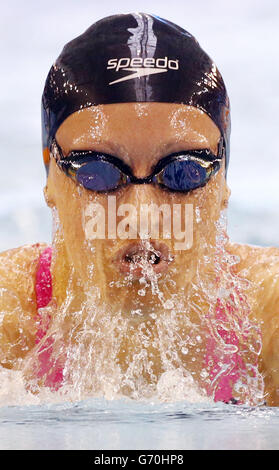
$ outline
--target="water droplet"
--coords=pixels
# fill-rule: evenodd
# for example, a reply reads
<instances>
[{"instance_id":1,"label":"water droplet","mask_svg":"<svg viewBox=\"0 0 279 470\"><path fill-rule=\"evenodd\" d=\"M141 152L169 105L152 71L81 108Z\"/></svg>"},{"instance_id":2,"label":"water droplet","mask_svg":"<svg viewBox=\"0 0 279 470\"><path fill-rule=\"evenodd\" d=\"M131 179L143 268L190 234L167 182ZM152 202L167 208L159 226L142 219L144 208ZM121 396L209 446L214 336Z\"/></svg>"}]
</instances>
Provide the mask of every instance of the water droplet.
<instances>
[{"instance_id":1,"label":"water droplet","mask_svg":"<svg viewBox=\"0 0 279 470\"><path fill-rule=\"evenodd\" d=\"M184 347L183 346L181 350L182 354L186 355L187 354L188 354L189 351L188 348Z\"/></svg>"},{"instance_id":2,"label":"water droplet","mask_svg":"<svg viewBox=\"0 0 279 470\"><path fill-rule=\"evenodd\" d=\"M168 299L165 303L164 301L163 307L166 309L171 309L175 306L174 305L173 301L169 299L169 301Z\"/></svg>"},{"instance_id":3,"label":"water droplet","mask_svg":"<svg viewBox=\"0 0 279 470\"><path fill-rule=\"evenodd\" d=\"M143 296L147 295L146 294L146 293L145 289L142 289L138 290L138 295Z\"/></svg>"}]
</instances>

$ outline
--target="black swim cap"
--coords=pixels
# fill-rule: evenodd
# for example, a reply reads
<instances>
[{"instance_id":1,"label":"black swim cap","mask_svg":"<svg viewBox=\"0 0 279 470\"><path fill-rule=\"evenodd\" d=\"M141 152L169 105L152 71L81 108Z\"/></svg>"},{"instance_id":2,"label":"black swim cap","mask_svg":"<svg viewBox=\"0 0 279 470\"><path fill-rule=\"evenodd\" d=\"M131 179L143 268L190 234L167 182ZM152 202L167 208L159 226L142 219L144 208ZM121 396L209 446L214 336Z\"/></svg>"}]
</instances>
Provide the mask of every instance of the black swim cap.
<instances>
[{"instance_id":1,"label":"black swim cap","mask_svg":"<svg viewBox=\"0 0 279 470\"><path fill-rule=\"evenodd\" d=\"M162 102L186 104L199 108L210 116L219 129L224 140L224 149L227 169L229 156L230 116L229 101L222 77L216 66L207 54L203 51L194 37L182 28L169 21L153 15L142 13L112 15L96 22L81 35L67 44L48 74L42 99L42 128L44 159L47 170L49 162L49 150L57 129L69 115L81 109L102 104L132 102Z\"/></svg>"}]
</instances>

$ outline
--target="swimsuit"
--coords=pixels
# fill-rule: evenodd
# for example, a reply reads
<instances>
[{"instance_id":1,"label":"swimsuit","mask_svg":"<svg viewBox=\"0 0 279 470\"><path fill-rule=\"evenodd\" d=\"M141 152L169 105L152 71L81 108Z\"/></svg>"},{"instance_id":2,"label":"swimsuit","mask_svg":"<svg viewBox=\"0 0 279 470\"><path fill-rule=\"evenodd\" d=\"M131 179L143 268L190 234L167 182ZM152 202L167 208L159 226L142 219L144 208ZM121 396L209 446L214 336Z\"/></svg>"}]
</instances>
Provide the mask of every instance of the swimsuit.
<instances>
[{"instance_id":1,"label":"swimsuit","mask_svg":"<svg viewBox=\"0 0 279 470\"><path fill-rule=\"evenodd\" d=\"M36 276L35 287L39 325L36 338L36 344L38 344L42 341L46 334L50 323L50 316L45 317L44 319L39 309L46 307L52 299L52 281L50 267L51 263L52 251L52 247L48 247L40 254ZM39 349L39 356L38 354L39 365L37 374L38 378L46 377L44 383L44 385L55 391L61 387L63 380L63 366L56 360L52 356L52 347L54 340L52 337L47 337Z\"/></svg>"},{"instance_id":2,"label":"swimsuit","mask_svg":"<svg viewBox=\"0 0 279 470\"><path fill-rule=\"evenodd\" d=\"M239 404L240 402L234 399L232 390L234 386L241 378L243 371L246 375L246 367L239 351L239 339L234 331L225 329L220 325L216 330L216 335L219 335L222 341L227 345L232 346L232 352L225 355L220 360L220 356L218 353L218 341L213 334L207 339L205 364L209 373L210 383L210 387L208 387L208 394L213 395L216 402L221 401L226 403ZM214 318L221 323L226 321L226 309L231 309L234 307L227 305L225 309L218 297L216 305Z\"/></svg>"}]
</instances>

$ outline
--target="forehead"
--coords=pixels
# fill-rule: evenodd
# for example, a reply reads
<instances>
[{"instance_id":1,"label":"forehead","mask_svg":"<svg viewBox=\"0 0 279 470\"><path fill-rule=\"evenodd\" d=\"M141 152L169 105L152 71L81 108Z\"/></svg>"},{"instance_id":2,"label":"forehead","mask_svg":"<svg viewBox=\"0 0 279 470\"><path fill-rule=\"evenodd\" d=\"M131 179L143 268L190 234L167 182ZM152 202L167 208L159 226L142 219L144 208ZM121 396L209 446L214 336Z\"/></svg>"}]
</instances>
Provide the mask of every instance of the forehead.
<instances>
[{"instance_id":1,"label":"forehead","mask_svg":"<svg viewBox=\"0 0 279 470\"><path fill-rule=\"evenodd\" d=\"M124 156L131 152L136 154L138 150L142 154L146 152L150 155L156 155L194 148L211 148L215 153L220 136L220 131L210 117L202 111L192 106L169 103L119 103L94 106L75 112L66 119L59 128L56 134L56 139L66 154L73 150L90 148Z\"/></svg>"}]
</instances>

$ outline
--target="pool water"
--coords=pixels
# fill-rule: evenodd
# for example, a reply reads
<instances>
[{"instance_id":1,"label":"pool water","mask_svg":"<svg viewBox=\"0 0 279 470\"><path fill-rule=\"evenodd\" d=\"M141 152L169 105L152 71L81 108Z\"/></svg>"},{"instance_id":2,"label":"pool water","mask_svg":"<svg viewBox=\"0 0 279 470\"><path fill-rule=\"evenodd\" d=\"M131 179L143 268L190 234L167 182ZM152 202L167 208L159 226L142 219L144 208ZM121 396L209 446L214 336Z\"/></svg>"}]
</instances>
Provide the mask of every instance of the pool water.
<instances>
[{"instance_id":1,"label":"pool water","mask_svg":"<svg viewBox=\"0 0 279 470\"><path fill-rule=\"evenodd\" d=\"M5 406L0 409L0 448L6 450L54 450L94 450L99 449L124 450L141 450L145 449L156 450L168 449L179 450L263 450L279 448L279 436L278 432L279 416L279 409L266 407L252 408L232 405L200 403L144 403L122 400L107 400L99 398L72 403L67 403L21 406Z\"/></svg>"}]
</instances>

